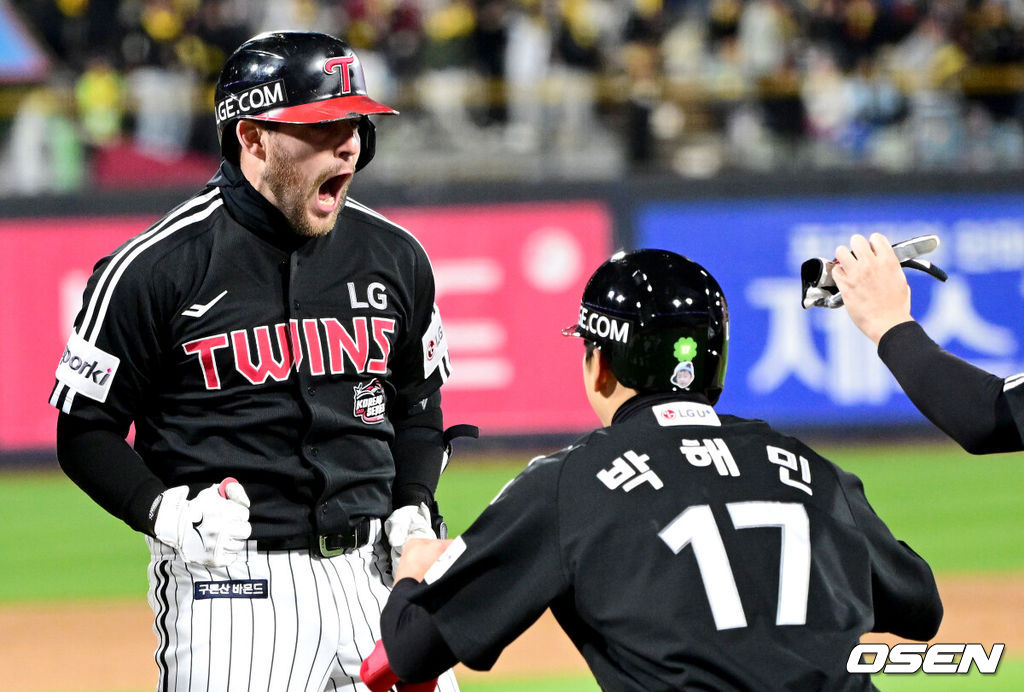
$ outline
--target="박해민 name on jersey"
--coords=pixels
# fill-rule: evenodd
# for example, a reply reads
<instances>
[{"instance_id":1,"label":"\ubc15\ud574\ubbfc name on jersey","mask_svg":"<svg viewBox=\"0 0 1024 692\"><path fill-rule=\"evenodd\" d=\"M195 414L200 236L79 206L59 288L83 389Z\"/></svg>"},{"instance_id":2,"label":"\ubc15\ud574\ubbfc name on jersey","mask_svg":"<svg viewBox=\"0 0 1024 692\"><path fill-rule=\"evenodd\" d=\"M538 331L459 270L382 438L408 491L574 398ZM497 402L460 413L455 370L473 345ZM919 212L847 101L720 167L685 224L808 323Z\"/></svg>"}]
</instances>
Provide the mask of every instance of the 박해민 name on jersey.
<instances>
[{"instance_id":1,"label":"\ubc15\ud574\ubbfc name on jersey","mask_svg":"<svg viewBox=\"0 0 1024 692\"><path fill-rule=\"evenodd\" d=\"M120 362L119 358L100 349L82 338L76 333L72 331L56 371L56 379L74 391L98 402L105 402L116 374Z\"/></svg>"}]
</instances>

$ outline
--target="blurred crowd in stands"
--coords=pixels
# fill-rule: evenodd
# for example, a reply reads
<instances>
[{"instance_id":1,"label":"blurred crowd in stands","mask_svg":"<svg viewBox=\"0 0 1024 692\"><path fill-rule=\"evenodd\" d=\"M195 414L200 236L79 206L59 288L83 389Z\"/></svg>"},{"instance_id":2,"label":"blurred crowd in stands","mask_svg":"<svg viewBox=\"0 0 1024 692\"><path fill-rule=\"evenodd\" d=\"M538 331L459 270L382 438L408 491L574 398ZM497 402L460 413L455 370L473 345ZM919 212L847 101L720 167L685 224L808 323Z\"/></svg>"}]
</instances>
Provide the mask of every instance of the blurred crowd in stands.
<instances>
[{"instance_id":1,"label":"blurred crowd in stands","mask_svg":"<svg viewBox=\"0 0 1024 692\"><path fill-rule=\"evenodd\" d=\"M378 126L378 156L368 172L385 179L606 178L641 172L710 178L724 171L828 170L832 169L988 171L1024 169L1024 0L280 0L12 0L10 4L53 60L47 81L34 85L1 85L0 140L8 177L0 181L0 192L31 193L92 185L174 184L179 178L206 180L219 152L212 113L212 89L224 58L250 35L274 28L315 29L345 37L361 55L371 95L403 112Z\"/></svg>"}]
</instances>

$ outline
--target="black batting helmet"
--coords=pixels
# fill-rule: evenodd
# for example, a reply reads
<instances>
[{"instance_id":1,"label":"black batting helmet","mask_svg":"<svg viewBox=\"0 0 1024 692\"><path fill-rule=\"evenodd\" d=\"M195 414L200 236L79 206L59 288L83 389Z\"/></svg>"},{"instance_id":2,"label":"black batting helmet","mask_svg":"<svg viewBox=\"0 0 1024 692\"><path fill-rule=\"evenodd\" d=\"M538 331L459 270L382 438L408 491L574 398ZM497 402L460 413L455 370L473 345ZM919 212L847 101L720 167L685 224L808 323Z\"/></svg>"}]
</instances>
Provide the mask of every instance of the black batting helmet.
<instances>
[{"instance_id":1,"label":"black batting helmet","mask_svg":"<svg viewBox=\"0 0 1024 692\"><path fill-rule=\"evenodd\" d=\"M716 281L702 266L683 256L664 250L644 249L614 255L594 272L584 290L577 323L563 330L565 335L578 336L596 344L607 357L613 373L622 384L642 392L668 392L685 390L703 394L714 405L722 391L727 363L728 341L728 310L724 294Z\"/></svg>"},{"instance_id":2,"label":"black batting helmet","mask_svg":"<svg viewBox=\"0 0 1024 692\"><path fill-rule=\"evenodd\" d=\"M360 170L372 159L375 149L375 128L367 116L373 114L397 114L397 110L368 98L362 67L353 50L342 40L322 33L293 31L274 31L260 34L243 43L225 62L216 85L215 112L218 135L223 156L232 161L238 161L239 147L234 131L234 124L241 119L303 124L321 123L358 117L362 149L355 169Z\"/></svg>"}]
</instances>

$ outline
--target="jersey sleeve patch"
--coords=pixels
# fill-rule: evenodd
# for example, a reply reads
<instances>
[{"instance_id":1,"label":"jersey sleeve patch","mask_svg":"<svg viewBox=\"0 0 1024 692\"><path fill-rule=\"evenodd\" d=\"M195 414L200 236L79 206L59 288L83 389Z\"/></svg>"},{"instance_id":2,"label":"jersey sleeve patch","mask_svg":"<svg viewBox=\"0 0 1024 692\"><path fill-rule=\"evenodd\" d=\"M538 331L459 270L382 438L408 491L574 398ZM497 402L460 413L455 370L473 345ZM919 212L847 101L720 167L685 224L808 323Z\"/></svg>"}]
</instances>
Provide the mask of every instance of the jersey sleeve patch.
<instances>
[{"instance_id":1,"label":"jersey sleeve patch","mask_svg":"<svg viewBox=\"0 0 1024 692\"><path fill-rule=\"evenodd\" d=\"M445 333L441 321L439 309L435 303L433 310L430 323L422 339L423 369L423 380L428 379L435 371L439 372L443 381L447 381L451 374L451 367Z\"/></svg>"},{"instance_id":2,"label":"jersey sleeve patch","mask_svg":"<svg viewBox=\"0 0 1024 692\"><path fill-rule=\"evenodd\" d=\"M100 349L82 338L76 333L72 332L56 370L56 380L73 391L99 402L105 402L116 374L120 362L119 358Z\"/></svg>"},{"instance_id":3,"label":"jersey sleeve patch","mask_svg":"<svg viewBox=\"0 0 1024 692\"><path fill-rule=\"evenodd\" d=\"M425 583L430 584L434 582L446 573L455 562L466 550L466 545L462 537L460 536L455 538L445 551L441 554L431 567L427 571L424 576Z\"/></svg>"}]
</instances>

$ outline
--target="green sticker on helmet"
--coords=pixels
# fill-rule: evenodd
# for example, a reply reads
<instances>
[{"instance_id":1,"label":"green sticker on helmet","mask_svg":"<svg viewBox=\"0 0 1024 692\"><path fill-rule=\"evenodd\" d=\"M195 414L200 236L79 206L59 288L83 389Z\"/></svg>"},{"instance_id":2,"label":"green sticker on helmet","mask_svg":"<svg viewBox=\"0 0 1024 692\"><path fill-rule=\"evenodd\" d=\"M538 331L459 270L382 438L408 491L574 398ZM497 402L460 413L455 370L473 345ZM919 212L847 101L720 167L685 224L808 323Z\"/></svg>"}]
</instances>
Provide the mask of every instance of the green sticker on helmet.
<instances>
[{"instance_id":1,"label":"green sticker on helmet","mask_svg":"<svg viewBox=\"0 0 1024 692\"><path fill-rule=\"evenodd\" d=\"M695 340L689 337L682 337L675 342L673 352L676 359L680 362L689 362L693 360L697 353L697 344Z\"/></svg>"}]
</instances>

